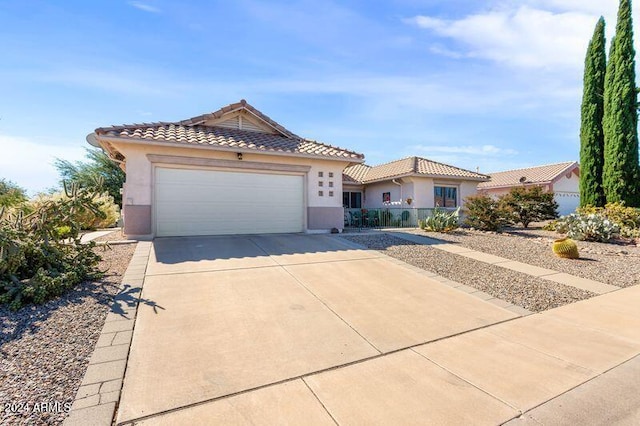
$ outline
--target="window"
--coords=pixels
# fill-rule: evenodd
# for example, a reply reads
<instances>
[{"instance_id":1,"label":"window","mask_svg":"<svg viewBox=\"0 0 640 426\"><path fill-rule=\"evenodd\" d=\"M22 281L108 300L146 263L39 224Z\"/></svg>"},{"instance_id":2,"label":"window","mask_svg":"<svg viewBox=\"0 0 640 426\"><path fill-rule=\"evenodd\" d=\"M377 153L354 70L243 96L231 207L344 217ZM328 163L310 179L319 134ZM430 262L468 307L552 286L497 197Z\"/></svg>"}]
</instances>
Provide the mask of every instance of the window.
<instances>
[{"instance_id":1,"label":"window","mask_svg":"<svg viewBox=\"0 0 640 426\"><path fill-rule=\"evenodd\" d=\"M457 187L453 187L435 186L434 189L434 206L444 207L448 208L453 207L457 207Z\"/></svg>"},{"instance_id":2,"label":"window","mask_svg":"<svg viewBox=\"0 0 640 426\"><path fill-rule=\"evenodd\" d=\"M318 172L318 177L321 177L319 178L323 177L323 172L321 171Z\"/></svg>"},{"instance_id":3,"label":"window","mask_svg":"<svg viewBox=\"0 0 640 426\"><path fill-rule=\"evenodd\" d=\"M348 208L362 208L362 192L343 192L343 207Z\"/></svg>"},{"instance_id":4,"label":"window","mask_svg":"<svg viewBox=\"0 0 640 426\"><path fill-rule=\"evenodd\" d=\"M334 176L333 172L329 172L329 178L333 178Z\"/></svg>"},{"instance_id":5,"label":"window","mask_svg":"<svg viewBox=\"0 0 640 426\"><path fill-rule=\"evenodd\" d=\"M323 181L319 181L318 184L319 187L323 187Z\"/></svg>"},{"instance_id":6,"label":"window","mask_svg":"<svg viewBox=\"0 0 640 426\"><path fill-rule=\"evenodd\" d=\"M333 187L333 181L329 181L329 187Z\"/></svg>"},{"instance_id":7,"label":"window","mask_svg":"<svg viewBox=\"0 0 640 426\"><path fill-rule=\"evenodd\" d=\"M318 191L318 196L322 197L323 195L323 191Z\"/></svg>"},{"instance_id":8,"label":"window","mask_svg":"<svg viewBox=\"0 0 640 426\"><path fill-rule=\"evenodd\" d=\"M329 191L329 197L333 197L334 196L334 192L333 191Z\"/></svg>"}]
</instances>

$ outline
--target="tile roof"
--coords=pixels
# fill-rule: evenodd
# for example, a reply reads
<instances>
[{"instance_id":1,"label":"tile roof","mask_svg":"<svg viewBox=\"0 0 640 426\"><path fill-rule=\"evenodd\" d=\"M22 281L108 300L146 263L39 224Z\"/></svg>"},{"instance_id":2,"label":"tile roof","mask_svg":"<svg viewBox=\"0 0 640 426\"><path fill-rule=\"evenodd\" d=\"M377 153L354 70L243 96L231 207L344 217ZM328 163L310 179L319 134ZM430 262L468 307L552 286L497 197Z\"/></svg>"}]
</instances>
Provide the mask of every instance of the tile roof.
<instances>
[{"instance_id":1,"label":"tile roof","mask_svg":"<svg viewBox=\"0 0 640 426\"><path fill-rule=\"evenodd\" d=\"M136 124L99 128L94 131L97 137L111 137L141 141L171 142L181 145L191 145L208 146L212 148L253 150L261 152L268 152L294 154L355 161L361 161L365 155L309 139L302 138L292 133L242 100L238 103L230 105L212 113L177 122L163 122ZM275 134L221 127L201 125L205 122L239 109L244 109L255 115L277 131Z\"/></svg>"},{"instance_id":2,"label":"tile roof","mask_svg":"<svg viewBox=\"0 0 640 426\"><path fill-rule=\"evenodd\" d=\"M524 183L529 184L543 184L552 182L557 177L578 167L578 162L566 162L505 171L500 172L490 173L490 181L480 183L477 189L484 189L502 187L507 187L521 185Z\"/></svg>"},{"instance_id":3,"label":"tile roof","mask_svg":"<svg viewBox=\"0 0 640 426\"><path fill-rule=\"evenodd\" d=\"M478 173L437 162L424 158L414 156L372 167L366 166L368 169L363 169L361 165L348 167L345 171L345 174L349 179L364 183L391 179L404 176L419 176L479 180L483 181L488 179L488 176Z\"/></svg>"},{"instance_id":4,"label":"tile roof","mask_svg":"<svg viewBox=\"0 0 640 426\"><path fill-rule=\"evenodd\" d=\"M343 183L361 184L371 168L372 167L365 164L358 164L347 167L344 171L343 176Z\"/></svg>"}]
</instances>

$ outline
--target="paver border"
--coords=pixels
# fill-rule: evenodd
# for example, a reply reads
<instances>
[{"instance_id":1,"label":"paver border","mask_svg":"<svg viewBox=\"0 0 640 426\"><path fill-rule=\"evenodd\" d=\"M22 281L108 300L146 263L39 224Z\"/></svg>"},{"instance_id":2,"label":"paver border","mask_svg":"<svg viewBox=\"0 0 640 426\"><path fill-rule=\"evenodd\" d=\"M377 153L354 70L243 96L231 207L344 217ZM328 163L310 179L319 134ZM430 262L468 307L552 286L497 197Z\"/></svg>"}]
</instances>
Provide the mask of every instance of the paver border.
<instances>
[{"instance_id":1,"label":"paver border","mask_svg":"<svg viewBox=\"0 0 640 426\"><path fill-rule=\"evenodd\" d=\"M145 270L149 259L152 243L142 241L137 243L133 256L122 278L119 290L115 297L109 313L106 317L105 322L79 389L77 393L69 415L64 422L64 426L102 425L111 426L113 421L119 400L132 339L133 331L145 275Z\"/></svg>"}]
</instances>

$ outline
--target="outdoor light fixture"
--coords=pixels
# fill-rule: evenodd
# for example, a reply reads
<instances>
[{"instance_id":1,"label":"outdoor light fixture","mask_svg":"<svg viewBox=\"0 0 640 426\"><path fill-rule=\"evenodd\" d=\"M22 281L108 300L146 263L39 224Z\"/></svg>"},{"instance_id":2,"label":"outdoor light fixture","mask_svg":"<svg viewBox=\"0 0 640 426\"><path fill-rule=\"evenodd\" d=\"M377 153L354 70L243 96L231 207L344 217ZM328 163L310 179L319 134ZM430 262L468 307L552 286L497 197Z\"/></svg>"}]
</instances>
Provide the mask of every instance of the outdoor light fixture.
<instances>
[{"instance_id":1,"label":"outdoor light fixture","mask_svg":"<svg viewBox=\"0 0 640 426\"><path fill-rule=\"evenodd\" d=\"M237 158L238 160L242 160L243 158L243 154L239 152L238 154L237 152Z\"/></svg>"}]
</instances>

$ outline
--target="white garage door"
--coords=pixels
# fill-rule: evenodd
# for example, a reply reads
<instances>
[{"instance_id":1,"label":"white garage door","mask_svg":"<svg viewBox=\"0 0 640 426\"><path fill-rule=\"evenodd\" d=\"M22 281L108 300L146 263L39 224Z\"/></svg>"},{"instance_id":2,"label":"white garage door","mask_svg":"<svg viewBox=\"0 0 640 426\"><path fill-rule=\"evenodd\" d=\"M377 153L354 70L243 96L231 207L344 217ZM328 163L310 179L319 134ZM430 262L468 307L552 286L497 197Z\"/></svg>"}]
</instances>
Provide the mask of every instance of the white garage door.
<instances>
[{"instance_id":1,"label":"white garage door","mask_svg":"<svg viewBox=\"0 0 640 426\"><path fill-rule=\"evenodd\" d=\"M161 168L156 168L155 193L156 236L179 236L265 233L287 233L303 231L304 206L303 199L303 176L236 172Z\"/></svg>"},{"instance_id":2,"label":"white garage door","mask_svg":"<svg viewBox=\"0 0 640 426\"><path fill-rule=\"evenodd\" d=\"M580 198L579 193L571 192L563 192L559 191L555 193L554 199L559 205L558 209L558 213L562 216L570 214L574 212L577 207L579 207Z\"/></svg>"}]
</instances>

